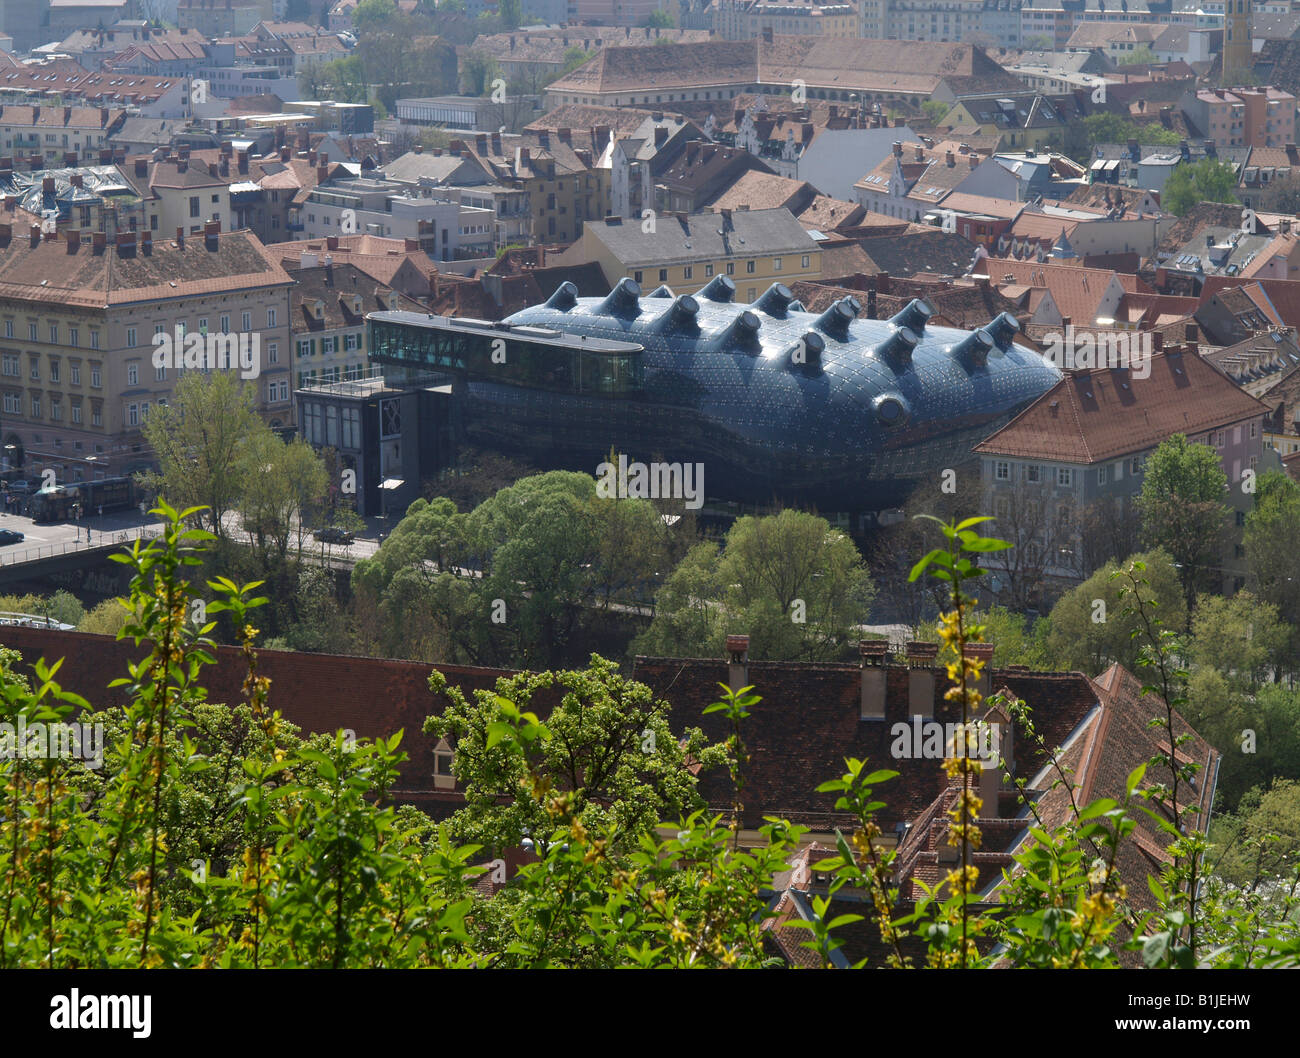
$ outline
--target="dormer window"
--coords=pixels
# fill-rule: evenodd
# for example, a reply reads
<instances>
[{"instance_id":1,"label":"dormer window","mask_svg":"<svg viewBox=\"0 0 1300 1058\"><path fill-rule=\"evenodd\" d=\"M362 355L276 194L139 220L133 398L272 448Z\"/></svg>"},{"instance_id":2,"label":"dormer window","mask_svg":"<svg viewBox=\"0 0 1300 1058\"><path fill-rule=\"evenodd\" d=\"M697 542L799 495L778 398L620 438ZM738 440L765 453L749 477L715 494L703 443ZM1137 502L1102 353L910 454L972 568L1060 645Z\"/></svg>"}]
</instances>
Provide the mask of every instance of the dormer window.
<instances>
[{"instance_id":1,"label":"dormer window","mask_svg":"<svg viewBox=\"0 0 1300 1058\"><path fill-rule=\"evenodd\" d=\"M436 789L455 789L455 777L453 771L454 753L446 738L441 738L434 751L434 783Z\"/></svg>"}]
</instances>

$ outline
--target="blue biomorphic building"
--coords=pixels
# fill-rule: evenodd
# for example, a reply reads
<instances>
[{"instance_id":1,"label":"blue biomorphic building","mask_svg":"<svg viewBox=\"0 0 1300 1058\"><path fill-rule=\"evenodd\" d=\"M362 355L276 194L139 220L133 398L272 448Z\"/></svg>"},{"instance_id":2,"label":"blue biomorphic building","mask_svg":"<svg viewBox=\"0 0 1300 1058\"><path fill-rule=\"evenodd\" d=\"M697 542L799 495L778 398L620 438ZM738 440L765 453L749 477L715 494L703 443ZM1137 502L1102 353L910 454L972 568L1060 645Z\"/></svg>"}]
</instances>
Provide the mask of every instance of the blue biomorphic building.
<instances>
[{"instance_id":1,"label":"blue biomorphic building","mask_svg":"<svg viewBox=\"0 0 1300 1058\"><path fill-rule=\"evenodd\" d=\"M441 378L446 399L438 413L455 424L455 439L513 454L540 466L595 472L613 449L632 460L701 463L708 502L753 509L781 503L851 516L856 529L870 526L874 514L897 506L920 480L969 460L972 447L1056 383L1061 374L1045 357L1015 342L1018 324L1006 313L973 331L928 326L932 309L919 299L888 320L864 319L857 300L846 296L819 315L806 312L783 284L775 284L751 304L736 303L734 282L720 275L695 295L675 295L664 286L644 297L634 280L625 277L605 298L578 298L575 286L565 282L548 300L497 323L396 312L371 314L371 360L384 365L386 387Z\"/></svg>"}]
</instances>

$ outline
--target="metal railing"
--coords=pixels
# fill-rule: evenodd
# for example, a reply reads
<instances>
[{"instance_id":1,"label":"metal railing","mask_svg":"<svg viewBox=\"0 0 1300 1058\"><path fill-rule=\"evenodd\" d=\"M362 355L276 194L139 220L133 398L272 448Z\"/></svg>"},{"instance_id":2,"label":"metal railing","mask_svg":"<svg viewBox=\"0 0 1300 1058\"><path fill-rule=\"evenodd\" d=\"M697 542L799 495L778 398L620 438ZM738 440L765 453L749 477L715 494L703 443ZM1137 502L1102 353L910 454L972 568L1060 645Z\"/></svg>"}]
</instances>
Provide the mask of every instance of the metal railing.
<instances>
[{"instance_id":1,"label":"metal railing","mask_svg":"<svg viewBox=\"0 0 1300 1058\"><path fill-rule=\"evenodd\" d=\"M84 551L110 549L127 544L134 540L152 539L160 534L161 528L153 526L140 526L136 528L99 533L93 530L94 538L89 542L79 540L16 550L0 549L0 566L12 566L35 560Z\"/></svg>"}]
</instances>

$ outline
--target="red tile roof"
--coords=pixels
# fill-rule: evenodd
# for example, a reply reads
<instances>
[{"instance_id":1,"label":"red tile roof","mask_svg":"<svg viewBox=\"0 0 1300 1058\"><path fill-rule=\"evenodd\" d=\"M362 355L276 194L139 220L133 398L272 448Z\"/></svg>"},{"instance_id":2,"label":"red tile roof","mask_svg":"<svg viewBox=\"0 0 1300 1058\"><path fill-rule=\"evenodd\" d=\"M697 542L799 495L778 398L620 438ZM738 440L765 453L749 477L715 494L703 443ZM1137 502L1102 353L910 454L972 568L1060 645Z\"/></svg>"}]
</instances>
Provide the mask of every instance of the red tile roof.
<instances>
[{"instance_id":1,"label":"red tile roof","mask_svg":"<svg viewBox=\"0 0 1300 1058\"><path fill-rule=\"evenodd\" d=\"M1131 371L1103 368L1070 374L1024 411L974 449L978 454L1030 458L1087 465L1148 451L1175 434L1191 435L1261 417L1269 411L1267 406L1247 393L1198 355L1164 351L1150 357L1150 375L1142 380Z\"/></svg>"}]
</instances>

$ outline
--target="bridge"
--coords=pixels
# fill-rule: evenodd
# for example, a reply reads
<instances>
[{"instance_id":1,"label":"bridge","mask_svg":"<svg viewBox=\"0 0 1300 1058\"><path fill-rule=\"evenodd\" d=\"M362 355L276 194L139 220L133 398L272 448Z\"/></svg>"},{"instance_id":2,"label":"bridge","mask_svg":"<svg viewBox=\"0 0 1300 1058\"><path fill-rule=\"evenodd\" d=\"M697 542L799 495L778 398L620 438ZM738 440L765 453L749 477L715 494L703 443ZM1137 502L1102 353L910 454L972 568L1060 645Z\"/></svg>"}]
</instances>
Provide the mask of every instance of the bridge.
<instances>
[{"instance_id":1,"label":"bridge","mask_svg":"<svg viewBox=\"0 0 1300 1058\"><path fill-rule=\"evenodd\" d=\"M150 540L162 532L159 526L139 526L134 528L95 534L91 542L67 541L25 548L13 547L0 551L0 588L31 581L49 580L69 586L81 587L108 595L116 594L125 588L110 586L109 581L115 585L122 580L115 568L110 576L104 573L108 556L137 540ZM103 582L101 586L84 583L96 570L99 574L95 579Z\"/></svg>"}]
</instances>

